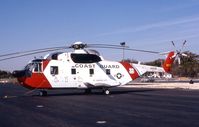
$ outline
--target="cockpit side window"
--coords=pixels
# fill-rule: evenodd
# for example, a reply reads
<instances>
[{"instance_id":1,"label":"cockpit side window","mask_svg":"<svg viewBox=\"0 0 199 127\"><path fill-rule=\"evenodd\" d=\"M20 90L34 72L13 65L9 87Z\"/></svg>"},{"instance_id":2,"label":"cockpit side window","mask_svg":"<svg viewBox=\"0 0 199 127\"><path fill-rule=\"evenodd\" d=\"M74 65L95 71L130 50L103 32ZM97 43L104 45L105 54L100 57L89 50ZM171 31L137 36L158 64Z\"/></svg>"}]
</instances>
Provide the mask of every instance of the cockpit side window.
<instances>
[{"instance_id":1,"label":"cockpit side window","mask_svg":"<svg viewBox=\"0 0 199 127\"><path fill-rule=\"evenodd\" d=\"M40 63L34 63L34 72L38 72L38 73L42 72L42 64Z\"/></svg>"},{"instance_id":2,"label":"cockpit side window","mask_svg":"<svg viewBox=\"0 0 199 127\"><path fill-rule=\"evenodd\" d=\"M98 55L92 54L71 54L71 60L72 58L73 62L78 63L93 63L101 61L101 59Z\"/></svg>"},{"instance_id":3,"label":"cockpit side window","mask_svg":"<svg viewBox=\"0 0 199 127\"><path fill-rule=\"evenodd\" d=\"M56 54L54 54L50 57L54 60L58 60L58 56L59 54L57 52Z\"/></svg>"}]
</instances>

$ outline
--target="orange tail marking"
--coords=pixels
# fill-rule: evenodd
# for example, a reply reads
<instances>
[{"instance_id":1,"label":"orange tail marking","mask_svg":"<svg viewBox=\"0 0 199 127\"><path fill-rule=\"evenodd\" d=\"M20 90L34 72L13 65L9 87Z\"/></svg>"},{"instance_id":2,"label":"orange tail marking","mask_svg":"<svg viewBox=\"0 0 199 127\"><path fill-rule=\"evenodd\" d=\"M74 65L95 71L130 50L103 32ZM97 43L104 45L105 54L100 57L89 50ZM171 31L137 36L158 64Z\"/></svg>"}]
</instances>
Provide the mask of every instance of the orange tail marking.
<instances>
[{"instance_id":1,"label":"orange tail marking","mask_svg":"<svg viewBox=\"0 0 199 127\"><path fill-rule=\"evenodd\" d=\"M175 57L173 57L175 53L173 52L175 51L171 51L171 53L170 51L163 65L163 67L165 71L165 72L169 73L171 70L172 65L174 61Z\"/></svg>"}]
</instances>

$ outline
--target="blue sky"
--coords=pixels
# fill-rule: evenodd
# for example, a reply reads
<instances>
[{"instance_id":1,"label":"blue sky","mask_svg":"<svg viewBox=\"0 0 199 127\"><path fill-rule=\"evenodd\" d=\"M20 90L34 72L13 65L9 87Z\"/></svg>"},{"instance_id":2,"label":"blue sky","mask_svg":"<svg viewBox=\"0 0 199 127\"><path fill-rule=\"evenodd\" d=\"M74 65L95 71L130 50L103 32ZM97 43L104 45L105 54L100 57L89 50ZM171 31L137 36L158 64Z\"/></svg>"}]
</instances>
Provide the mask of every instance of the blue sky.
<instances>
[{"instance_id":1,"label":"blue sky","mask_svg":"<svg viewBox=\"0 0 199 127\"><path fill-rule=\"evenodd\" d=\"M0 50L0 54L4 54L12 52L58 46L62 46L69 45L76 41L81 41L88 43L118 44L121 42L125 41L128 46L132 48L160 51L169 51L174 49L171 44L171 40L175 42L177 47L181 47L182 42L186 39L187 43L185 49L195 53L199 54L199 7L199 0L0 0L0 42L1 46ZM9 70L20 69L31 59L35 56L39 57L45 54L39 54L37 55L14 59L0 62L0 69ZM159 58L163 58L163 56L155 55L144 53L125 51L125 58L132 58L141 61L150 61ZM100 49L101 54L107 59L114 60L120 60L122 57L122 51L118 50L114 50Z\"/></svg>"}]
</instances>

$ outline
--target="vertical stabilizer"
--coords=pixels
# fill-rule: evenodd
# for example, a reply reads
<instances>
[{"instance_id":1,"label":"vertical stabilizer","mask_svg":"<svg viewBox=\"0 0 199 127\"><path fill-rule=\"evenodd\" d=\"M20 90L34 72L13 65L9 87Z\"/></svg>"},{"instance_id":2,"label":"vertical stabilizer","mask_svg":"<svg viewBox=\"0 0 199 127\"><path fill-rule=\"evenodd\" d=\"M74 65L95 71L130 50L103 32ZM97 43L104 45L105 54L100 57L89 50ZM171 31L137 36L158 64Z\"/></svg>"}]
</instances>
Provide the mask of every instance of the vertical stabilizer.
<instances>
[{"instance_id":1,"label":"vertical stabilizer","mask_svg":"<svg viewBox=\"0 0 199 127\"><path fill-rule=\"evenodd\" d=\"M170 53L168 54L166 59L163 65L163 67L165 71L165 72L169 73L171 70L172 65L175 59L175 55L176 56L174 51L170 51L172 52L168 52Z\"/></svg>"}]
</instances>

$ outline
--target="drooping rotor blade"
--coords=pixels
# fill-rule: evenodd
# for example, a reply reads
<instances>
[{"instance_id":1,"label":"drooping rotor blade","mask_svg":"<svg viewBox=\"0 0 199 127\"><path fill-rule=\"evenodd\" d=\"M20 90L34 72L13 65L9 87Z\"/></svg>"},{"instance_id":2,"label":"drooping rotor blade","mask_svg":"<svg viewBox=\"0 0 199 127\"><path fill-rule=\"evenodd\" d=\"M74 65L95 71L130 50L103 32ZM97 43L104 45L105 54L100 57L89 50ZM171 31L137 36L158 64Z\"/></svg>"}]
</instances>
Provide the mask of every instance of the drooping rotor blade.
<instances>
[{"instance_id":1,"label":"drooping rotor blade","mask_svg":"<svg viewBox=\"0 0 199 127\"><path fill-rule=\"evenodd\" d=\"M69 48L70 47L62 46L61 47L57 47L45 48L38 49L25 51L11 53L5 54L0 55L0 57L5 57L17 55L23 54L36 52L43 51L47 51L56 50Z\"/></svg>"},{"instance_id":2,"label":"drooping rotor blade","mask_svg":"<svg viewBox=\"0 0 199 127\"><path fill-rule=\"evenodd\" d=\"M22 57L30 55L37 54L41 53L54 51L67 49L69 48L73 48L75 50L87 48L101 48L116 49L120 49L132 51L143 52L159 54L160 52L145 50L135 49L129 48L129 47L124 45L123 43L120 45L104 44L85 44L81 42L76 42L78 43L75 43L70 46L63 46L57 47L45 48L33 50L25 51L16 52L7 54L4 54L0 55L0 61L2 61L15 58Z\"/></svg>"},{"instance_id":3,"label":"drooping rotor blade","mask_svg":"<svg viewBox=\"0 0 199 127\"><path fill-rule=\"evenodd\" d=\"M161 52L154 51L144 50L129 48L129 47L125 45L125 42L121 42L120 45L106 44L88 44L87 43L86 48L103 48L118 49L122 49L132 51L142 52L153 53L157 54Z\"/></svg>"},{"instance_id":4,"label":"drooping rotor blade","mask_svg":"<svg viewBox=\"0 0 199 127\"><path fill-rule=\"evenodd\" d=\"M102 48L115 49L122 49L130 51L144 52L150 53L157 54L161 53L160 52L154 51L144 50L136 49L125 47L120 46L116 45L113 45L116 47L106 46L97 46L94 48Z\"/></svg>"},{"instance_id":5,"label":"drooping rotor blade","mask_svg":"<svg viewBox=\"0 0 199 127\"><path fill-rule=\"evenodd\" d=\"M101 47L105 47L109 48L107 47L114 48L112 47L124 48L124 47L128 48L128 46L122 45L118 45L104 44L87 44L88 49L90 47L96 48Z\"/></svg>"},{"instance_id":6,"label":"drooping rotor blade","mask_svg":"<svg viewBox=\"0 0 199 127\"><path fill-rule=\"evenodd\" d=\"M5 57L4 55L4 58L0 59L0 61L2 61L16 58L27 56L41 53L53 51L63 50L66 48L61 47L63 48L51 48L53 49L49 48L44 50L35 50L33 51L32 49L32 52L29 51L21 53L15 54L11 53L9 53L14 55L9 55Z\"/></svg>"},{"instance_id":7,"label":"drooping rotor blade","mask_svg":"<svg viewBox=\"0 0 199 127\"><path fill-rule=\"evenodd\" d=\"M160 52L155 51L143 50L130 48L125 48L125 50L134 51L140 52L144 52L156 54L160 54Z\"/></svg>"},{"instance_id":8,"label":"drooping rotor blade","mask_svg":"<svg viewBox=\"0 0 199 127\"><path fill-rule=\"evenodd\" d=\"M89 46L86 48L96 48L109 49L124 49L124 47L117 47L105 46Z\"/></svg>"}]
</instances>

